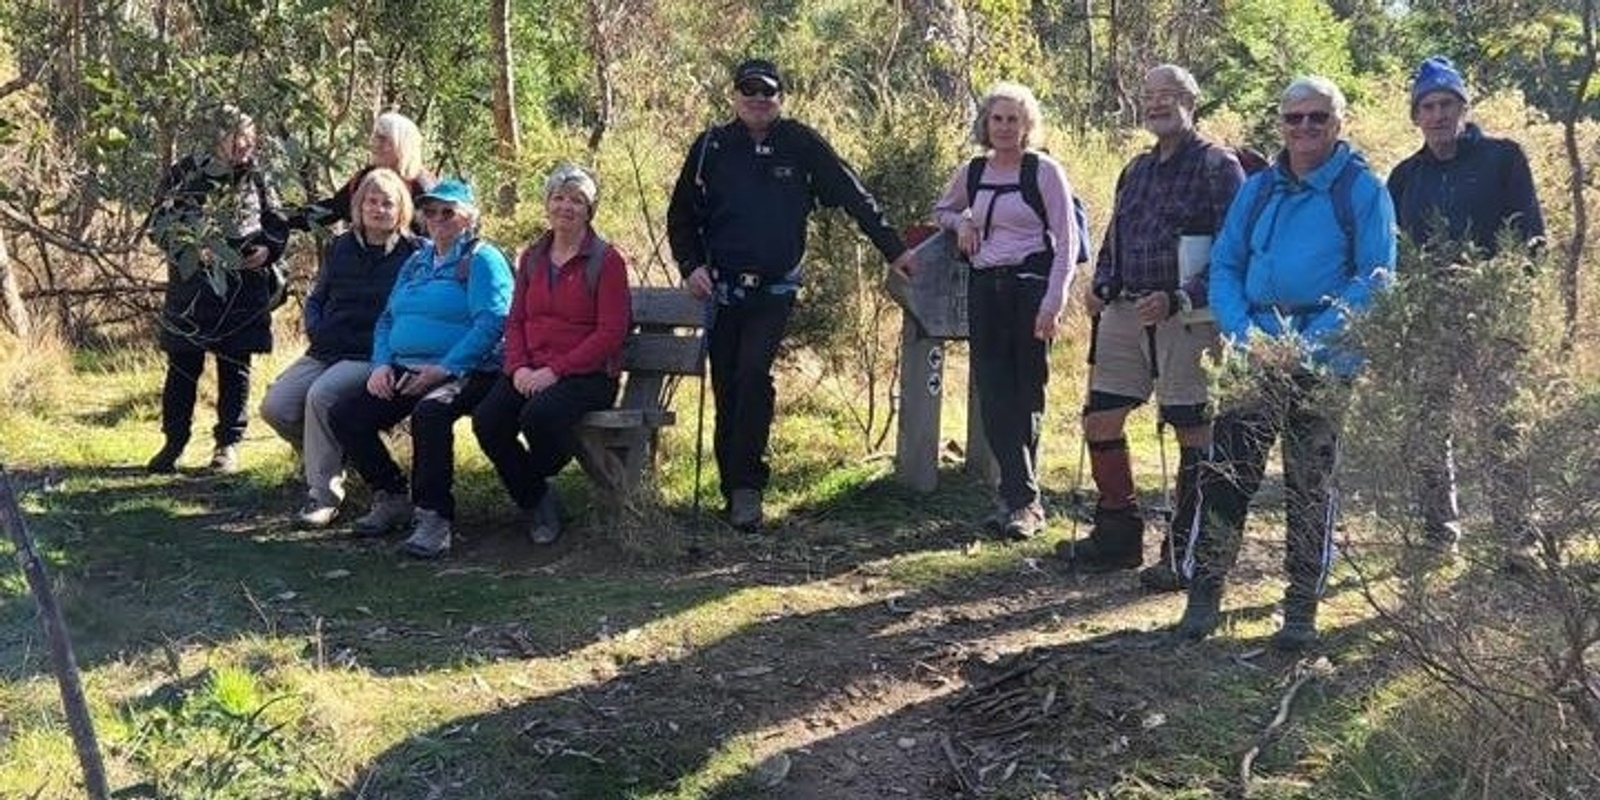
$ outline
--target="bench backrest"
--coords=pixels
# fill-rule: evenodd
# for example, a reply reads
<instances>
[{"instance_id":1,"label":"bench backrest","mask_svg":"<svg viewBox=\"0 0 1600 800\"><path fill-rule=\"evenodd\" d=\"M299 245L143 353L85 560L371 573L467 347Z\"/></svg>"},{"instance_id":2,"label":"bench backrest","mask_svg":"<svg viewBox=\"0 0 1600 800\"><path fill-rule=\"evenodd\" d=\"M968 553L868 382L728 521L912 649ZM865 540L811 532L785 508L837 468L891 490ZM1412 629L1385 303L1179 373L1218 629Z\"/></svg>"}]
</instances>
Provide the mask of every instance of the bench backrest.
<instances>
[{"instance_id":1,"label":"bench backrest","mask_svg":"<svg viewBox=\"0 0 1600 800\"><path fill-rule=\"evenodd\" d=\"M652 410L664 406L667 379L674 376L701 376L704 360L705 304L689 295L683 288L635 287L631 291L633 329L625 342L623 358L625 385L619 408Z\"/></svg>"}]
</instances>

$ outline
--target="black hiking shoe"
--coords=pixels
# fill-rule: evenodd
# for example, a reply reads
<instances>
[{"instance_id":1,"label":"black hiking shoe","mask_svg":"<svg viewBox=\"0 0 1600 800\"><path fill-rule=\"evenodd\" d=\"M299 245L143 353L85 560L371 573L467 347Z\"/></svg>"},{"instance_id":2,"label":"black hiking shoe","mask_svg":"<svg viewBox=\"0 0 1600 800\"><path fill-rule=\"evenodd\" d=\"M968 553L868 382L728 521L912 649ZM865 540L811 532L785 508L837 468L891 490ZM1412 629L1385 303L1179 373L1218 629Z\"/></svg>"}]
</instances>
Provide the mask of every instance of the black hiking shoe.
<instances>
[{"instance_id":1,"label":"black hiking shoe","mask_svg":"<svg viewBox=\"0 0 1600 800\"><path fill-rule=\"evenodd\" d=\"M1222 587L1218 584L1203 582L1192 585L1189 589L1185 611L1174 629L1174 635L1180 639L1191 641L1199 641L1211 635L1220 624L1220 608L1222 596Z\"/></svg>"},{"instance_id":2,"label":"black hiking shoe","mask_svg":"<svg viewBox=\"0 0 1600 800\"><path fill-rule=\"evenodd\" d=\"M1057 546L1057 553L1072 570L1094 574L1138 568L1142 562L1142 546L1144 521L1137 508L1110 509L1097 506L1094 517L1094 526L1084 541L1064 542Z\"/></svg>"}]
</instances>

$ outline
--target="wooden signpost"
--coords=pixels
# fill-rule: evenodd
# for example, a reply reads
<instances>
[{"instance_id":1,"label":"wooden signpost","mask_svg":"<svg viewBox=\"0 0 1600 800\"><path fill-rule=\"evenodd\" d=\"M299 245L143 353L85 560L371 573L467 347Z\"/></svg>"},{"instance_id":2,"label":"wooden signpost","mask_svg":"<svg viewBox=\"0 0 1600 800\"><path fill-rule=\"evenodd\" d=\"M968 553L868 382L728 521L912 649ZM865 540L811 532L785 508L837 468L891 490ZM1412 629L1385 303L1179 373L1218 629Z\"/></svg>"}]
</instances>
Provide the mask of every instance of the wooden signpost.
<instances>
[{"instance_id":1,"label":"wooden signpost","mask_svg":"<svg viewBox=\"0 0 1600 800\"><path fill-rule=\"evenodd\" d=\"M941 230L915 246L917 269L909 280L891 271L886 288L904 311L901 337L900 400L896 454L896 478L916 491L931 492L937 488L941 406L947 387L944 380L945 342L967 340L967 292L969 267L956 250L954 234ZM998 474L981 425L975 387L968 383L967 469L975 470L992 482Z\"/></svg>"}]
</instances>

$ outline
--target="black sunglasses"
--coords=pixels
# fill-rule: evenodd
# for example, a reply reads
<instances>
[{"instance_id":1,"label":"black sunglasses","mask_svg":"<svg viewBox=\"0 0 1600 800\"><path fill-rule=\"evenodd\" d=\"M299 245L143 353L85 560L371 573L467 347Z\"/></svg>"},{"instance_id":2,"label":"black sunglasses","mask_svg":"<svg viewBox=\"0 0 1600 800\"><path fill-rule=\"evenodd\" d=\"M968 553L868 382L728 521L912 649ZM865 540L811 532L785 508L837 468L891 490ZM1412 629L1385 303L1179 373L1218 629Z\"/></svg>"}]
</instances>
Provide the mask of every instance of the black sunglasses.
<instances>
[{"instance_id":1,"label":"black sunglasses","mask_svg":"<svg viewBox=\"0 0 1600 800\"><path fill-rule=\"evenodd\" d=\"M756 81L738 84L737 89L742 96L749 97L761 96L769 98L778 94L780 90L764 82Z\"/></svg>"},{"instance_id":2,"label":"black sunglasses","mask_svg":"<svg viewBox=\"0 0 1600 800\"><path fill-rule=\"evenodd\" d=\"M1312 112L1288 112L1281 114L1281 120L1286 126L1296 127L1307 121L1314 126L1322 126L1327 124L1332 117L1332 113L1325 111L1314 111Z\"/></svg>"}]
</instances>

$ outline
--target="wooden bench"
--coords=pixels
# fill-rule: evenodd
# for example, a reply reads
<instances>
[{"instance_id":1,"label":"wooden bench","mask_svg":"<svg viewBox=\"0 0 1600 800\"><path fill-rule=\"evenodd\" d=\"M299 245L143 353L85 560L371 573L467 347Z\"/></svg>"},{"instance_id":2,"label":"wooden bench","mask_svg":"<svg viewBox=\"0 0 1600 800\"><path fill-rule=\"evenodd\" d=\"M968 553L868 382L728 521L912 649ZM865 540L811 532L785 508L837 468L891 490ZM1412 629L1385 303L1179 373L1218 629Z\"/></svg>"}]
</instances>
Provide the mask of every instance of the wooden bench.
<instances>
[{"instance_id":1,"label":"wooden bench","mask_svg":"<svg viewBox=\"0 0 1600 800\"><path fill-rule=\"evenodd\" d=\"M624 345L622 398L616 408L587 414L576 428L579 464L599 491L600 507L614 520L625 510L634 507L646 469L653 468L661 428L675 424L675 414L667 406L679 376L702 377L704 358L704 304L680 288L638 287L631 289L633 327Z\"/></svg>"}]
</instances>

